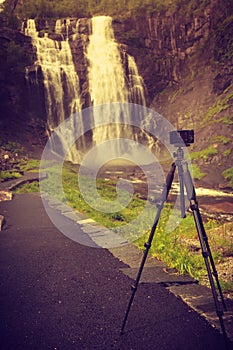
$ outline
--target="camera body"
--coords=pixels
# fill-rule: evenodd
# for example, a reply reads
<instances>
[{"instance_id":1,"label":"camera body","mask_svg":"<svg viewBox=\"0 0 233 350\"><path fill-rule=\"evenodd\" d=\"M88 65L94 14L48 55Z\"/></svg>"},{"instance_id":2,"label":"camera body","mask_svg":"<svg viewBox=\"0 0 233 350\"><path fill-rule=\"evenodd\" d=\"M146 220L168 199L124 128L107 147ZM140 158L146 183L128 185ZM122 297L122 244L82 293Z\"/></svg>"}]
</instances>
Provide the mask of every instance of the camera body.
<instances>
[{"instance_id":1,"label":"camera body","mask_svg":"<svg viewBox=\"0 0 233 350\"><path fill-rule=\"evenodd\" d=\"M170 144L172 144L178 147L190 146L191 143L194 143L194 130L178 130L174 131L171 131L170 134Z\"/></svg>"}]
</instances>

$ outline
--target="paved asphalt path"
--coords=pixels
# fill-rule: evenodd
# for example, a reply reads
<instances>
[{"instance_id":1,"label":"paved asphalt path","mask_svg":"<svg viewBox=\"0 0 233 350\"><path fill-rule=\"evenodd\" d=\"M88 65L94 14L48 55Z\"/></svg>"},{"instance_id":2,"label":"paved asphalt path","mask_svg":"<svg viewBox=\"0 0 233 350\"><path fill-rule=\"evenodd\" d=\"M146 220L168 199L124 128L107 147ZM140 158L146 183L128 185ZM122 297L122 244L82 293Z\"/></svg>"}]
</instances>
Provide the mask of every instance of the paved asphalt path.
<instances>
[{"instance_id":1,"label":"paved asphalt path","mask_svg":"<svg viewBox=\"0 0 233 350\"><path fill-rule=\"evenodd\" d=\"M224 349L224 342L219 332L210 326L208 322L159 284L153 283L140 284L126 325L124 334L120 335L121 325L131 292L130 287L133 281L119 270L126 266L107 250L80 245L61 234L50 221L43 207L39 194L16 195L12 201L0 203L0 213L6 217L6 226L0 233L0 293L1 321L0 350L30 349L87 350L98 349L105 350L116 349L177 350ZM80 236L84 234L80 227ZM63 220L70 220L64 217Z\"/></svg>"}]
</instances>

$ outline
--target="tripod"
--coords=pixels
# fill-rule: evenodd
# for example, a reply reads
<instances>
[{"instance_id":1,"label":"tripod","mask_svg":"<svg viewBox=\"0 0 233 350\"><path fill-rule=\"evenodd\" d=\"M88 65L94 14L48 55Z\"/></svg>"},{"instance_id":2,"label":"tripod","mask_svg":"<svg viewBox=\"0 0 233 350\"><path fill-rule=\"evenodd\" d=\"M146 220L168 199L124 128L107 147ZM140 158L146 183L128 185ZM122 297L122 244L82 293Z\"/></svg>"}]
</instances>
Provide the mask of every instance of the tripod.
<instances>
[{"instance_id":1,"label":"tripod","mask_svg":"<svg viewBox=\"0 0 233 350\"><path fill-rule=\"evenodd\" d=\"M176 159L174 163L172 163L171 168L167 176L163 192L160 200L157 206L158 210L147 242L144 245L145 249L139 270L136 278L135 283L132 287L132 292L121 328L121 334L123 334L132 303L136 292L147 256L153 240L157 225L159 221L162 210L166 201L173 182L176 166L178 169L178 173L180 188L181 215L184 219L185 215L184 186L186 189L187 195L190 202L190 209L192 210L198 235L205 264L210 284L215 306L217 316L218 316L223 336L226 344L227 344L227 336L223 320L223 308L226 312L226 307L218 277L218 275L211 252L208 241L208 238L205 231L201 215L199 209L194 186L192 180L187 163L184 159L184 153L182 147L178 147L177 152L173 154ZM218 300L220 296L221 301Z\"/></svg>"}]
</instances>

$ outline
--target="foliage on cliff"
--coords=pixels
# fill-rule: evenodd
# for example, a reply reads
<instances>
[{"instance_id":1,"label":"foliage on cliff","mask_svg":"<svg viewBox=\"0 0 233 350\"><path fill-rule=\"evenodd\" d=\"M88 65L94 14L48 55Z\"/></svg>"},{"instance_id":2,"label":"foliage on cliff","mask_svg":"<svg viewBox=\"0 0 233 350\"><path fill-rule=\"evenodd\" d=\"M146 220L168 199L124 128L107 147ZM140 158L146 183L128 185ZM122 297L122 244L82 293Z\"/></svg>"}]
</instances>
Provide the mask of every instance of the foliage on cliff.
<instances>
[{"instance_id":1,"label":"foliage on cliff","mask_svg":"<svg viewBox=\"0 0 233 350\"><path fill-rule=\"evenodd\" d=\"M10 7L13 11L15 10L18 15L23 18L51 18L74 17L86 17L101 14L113 16L129 16L129 14L140 12L144 10L147 12L164 10L168 9L174 11L185 8L185 14L195 11L202 11L205 6L211 1L209 0L194 0L190 1L182 0L119 0L63 0L59 1L53 0L41 0L37 1L31 0L18 1L16 0L6 0L4 4L9 8Z\"/></svg>"}]
</instances>

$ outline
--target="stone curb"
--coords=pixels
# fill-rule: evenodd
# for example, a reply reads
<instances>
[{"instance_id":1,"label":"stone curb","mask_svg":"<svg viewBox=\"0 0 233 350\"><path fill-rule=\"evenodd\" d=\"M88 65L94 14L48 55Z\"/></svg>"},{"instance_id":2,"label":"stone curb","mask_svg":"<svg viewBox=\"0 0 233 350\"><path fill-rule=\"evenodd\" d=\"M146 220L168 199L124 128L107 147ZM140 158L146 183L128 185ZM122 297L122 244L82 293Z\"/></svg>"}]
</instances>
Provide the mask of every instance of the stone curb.
<instances>
[{"instance_id":1,"label":"stone curb","mask_svg":"<svg viewBox=\"0 0 233 350\"><path fill-rule=\"evenodd\" d=\"M14 191L19 186L28 182L38 181L46 178L47 176L48 175L44 172L45 173L33 172L26 172L22 177L18 179L14 179L0 183L0 190L10 191Z\"/></svg>"}]
</instances>

